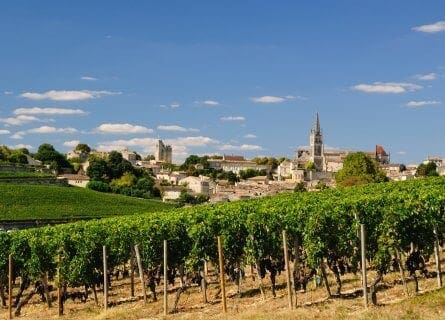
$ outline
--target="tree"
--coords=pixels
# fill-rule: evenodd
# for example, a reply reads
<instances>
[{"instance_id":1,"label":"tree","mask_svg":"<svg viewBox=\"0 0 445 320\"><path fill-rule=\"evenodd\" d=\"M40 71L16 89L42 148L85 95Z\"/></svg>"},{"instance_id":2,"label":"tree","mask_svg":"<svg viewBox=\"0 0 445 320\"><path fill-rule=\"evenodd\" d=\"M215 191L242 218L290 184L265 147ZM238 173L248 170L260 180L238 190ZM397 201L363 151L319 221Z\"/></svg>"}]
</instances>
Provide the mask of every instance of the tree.
<instances>
[{"instance_id":1,"label":"tree","mask_svg":"<svg viewBox=\"0 0 445 320\"><path fill-rule=\"evenodd\" d=\"M310 161L306 164L306 170L311 171L315 171L316 168L314 162Z\"/></svg>"},{"instance_id":2,"label":"tree","mask_svg":"<svg viewBox=\"0 0 445 320\"><path fill-rule=\"evenodd\" d=\"M436 163L432 162L429 162L426 164L423 163L419 165L416 171L416 177L427 177L438 176Z\"/></svg>"},{"instance_id":3,"label":"tree","mask_svg":"<svg viewBox=\"0 0 445 320\"><path fill-rule=\"evenodd\" d=\"M324 190L329 188L325 182L320 181L315 185L315 189L320 190Z\"/></svg>"},{"instance_id":4,"label":"tree","mask_svg":"<svg viewBox=\"0 0 445 320\"><path fill-rule=\"evenodd\" d=\"M87 169L86 173L90 178L92 180L105 182L109 179L108 174L108 170L107 161L99 157L90 157L89 161L89 165Z\"/></svg>"},{"instance_id":5,"label":"tree","mask_svg":"<svg viewBox=\"0 0 445 320\"><path fill-rule=\"evenodd\" d=\"M27 164L28 162L27 157L24 153L19 150L15 150L7 157L7 161L11 162L12 163Z\"/></svg>"},{"instance_id":6,"label":"tree","mask_svg":"<svg viewBox=\"0 0 445 320\"><path fill-rule=\"evenodd\" d=\"M302 192L306 192L307 191L305 186L304 182L301 182L297 183L294 189L294 192L298 193Z\"/></svg>"},{"instance_id":7,"label":"tree","mask_svg":"<svg viewBox=\"0 0 445 320\"><path fill-rule=\"evenodd\" d=\"M64 155L60 153L56 150L54 148L51 144L43 143L45 144L40 145L37 152L34 157L38 160L42 161L44 164L48 164L52 166L54 169L59 170L63 168L67 168L72 169L72 165L68 162Z\"/></svg>"},{"instance_id":8,"label":"tree","mask_svg":"<svg viewBox=\"0 0 445 320\"><path fill-rule=\"evenodd\" d=\"M107 192L111 191L111 190L110 186L106 183L101 181L89 181L86 187L89 189L94 190L100 192Z\"/></svg>"},{"instance_id":9,"label":"tree","mask_svg":"<svg viewBox=\"0 0 445 320\"><path fill-rule=\"evenodd\" d=\"M145 161L155 160L155 156L151 154L148 155L142 159Z\"/></svg>"},{"instance_id":10,"label":"tree","mask_svg":"<svg viewBox=\"0 0 445 320\"><path fill-rule=\"evenodd\" d=\"M123 158L121 153L116 151L111 151L108 157L107 166L108 164L108 173L109 177L111 180L119 178L126 172L130 172L133 173L133 167L131 163Z\"/></svg>"},{"instance_id":11,"label":"tree","mask_svg":"<svg viewBox=\"0 0 445 320\"><path fill-rule=\"evenodd\" d=\"M265 175L268 173L264 170L256 170L251 168L247 168L249 169L241 170L239 173L240 178L244 180L254 177L264 175Z\"/></svg>"},{"instance_id":12,"label":"tree","mask_svg":"<svg viewBox=\"0 0 445 320\"><path fill-rule=\"evenodd\" d=\"M239 179L237 175L231 171L230 171L226 173L226 176L229 183L234 184L236 183L234 182L239 182Z\"/></svg>"},{"instance_id":13,"label":"tree","mask_svg":"<svg viewBox=\"0 0 445 320\"><path fill-rule=\"evenodd\" d=\"M197 155L189 155L191 156L187 157L183 164L181 165L180 169L183 170L187 170L192 168L190 167L194 167L197 164L201 164L205 170L209 168L208 157L209 156L203 156L201 157Z\"/></svg>"},{"instance_id":14,"label":"tree","mask_svg":"<svg viewBox=\"0 0 445 320\"><path fill-rule=\"evenodd\" d=\"M82 152L83 153L89 153L91 152L91 148L86 144L82 143L80 143L76 146L75 150L78 151Z\"/></svg>"},{"instance_id":15,"label":"tree","mask_svg":"<svg viewBox=\"0 0 445 320\"><path fill-rule=\"evenodd\" d=\"M120 178L112 180L113 181L109 184L112 188L115 187L119 188L122 187L131 187L136 184L137 179L136 178L132 173L126 172Z\"/></svg>"},{"instance_id":16,"label":"tree","mask_svg":"<svg viewBox=\"0 0 445 320\"><path fill-rule=\"evenodd\" d=\"M358 153L349 154L346 158L343 164L343 168L335 174L335 178L337 185L344 186L356 185L369 183L376 182L376 183L388 181L385 172L379 168L378 163L369 156L362 152L356 152Z\"/></svg>"}]
</instances>

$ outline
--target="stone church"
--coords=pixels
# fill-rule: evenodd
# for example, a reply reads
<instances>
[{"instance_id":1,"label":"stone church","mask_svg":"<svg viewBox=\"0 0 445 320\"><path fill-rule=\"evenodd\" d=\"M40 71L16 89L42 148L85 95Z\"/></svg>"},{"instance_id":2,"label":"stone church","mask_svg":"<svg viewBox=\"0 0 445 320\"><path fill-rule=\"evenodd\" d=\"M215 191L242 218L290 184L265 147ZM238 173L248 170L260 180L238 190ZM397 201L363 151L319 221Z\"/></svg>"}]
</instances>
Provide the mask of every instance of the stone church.
<instances>
[{"instance_id":1,"label":"stone church","mask_svg":"<svg viewBox=\"0 0 445 320\"><path fill-rule=\"evenodd\" d=\"M309 148L298 148L295 154L294 160L290 161L285 161L278 167L277 171L279 179L291 179L294 181L321 181L327 183L333 182L334 173L342 169L345 158L350 154L358 152L359 151L341 150L329 149L325 150L323 140L323 135L320 124L319 116L316 112L314 124L310 131L310 143ZM377 145L374 152L362 151L382 164L388 164L390 160L390 156L381 145Z\"/></svg>"}]
</instances>

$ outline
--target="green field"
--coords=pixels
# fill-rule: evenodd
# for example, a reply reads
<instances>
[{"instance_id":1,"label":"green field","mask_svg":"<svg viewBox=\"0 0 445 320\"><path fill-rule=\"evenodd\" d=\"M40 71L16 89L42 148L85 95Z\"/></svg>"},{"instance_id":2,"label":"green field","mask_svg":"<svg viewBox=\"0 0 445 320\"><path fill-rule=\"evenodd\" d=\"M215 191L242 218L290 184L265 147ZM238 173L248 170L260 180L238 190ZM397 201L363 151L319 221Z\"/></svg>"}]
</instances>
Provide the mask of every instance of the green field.
<instances>
[{"instance_id":1,"label":"green field","mask_svg":"<svg viewBox=\"0 0 445 320\"><path fill-rule=\"evenodd\" d=\"M158 200L137 199L119 195L102 193L80 188L37 185L26 185L0 184L0 221L9 220L52 219L89 218L96 218L110 216L123 215L164 210L172 207L172 205L165 204Z\"/></svg>"},{"instance_id":2,"label":"green field","mask_svg":"<svg viewBox=\"0 0 445 320\"><path fill-rule=\"evenodd\" d=\"M40 178L55 178L55 175L50 174L46 173L42 173L27 171L0 171L0 182L2 178L3 179L16 179L14 178L22 179L27 178L25 179Z\"/></svg>"}]
</instances>

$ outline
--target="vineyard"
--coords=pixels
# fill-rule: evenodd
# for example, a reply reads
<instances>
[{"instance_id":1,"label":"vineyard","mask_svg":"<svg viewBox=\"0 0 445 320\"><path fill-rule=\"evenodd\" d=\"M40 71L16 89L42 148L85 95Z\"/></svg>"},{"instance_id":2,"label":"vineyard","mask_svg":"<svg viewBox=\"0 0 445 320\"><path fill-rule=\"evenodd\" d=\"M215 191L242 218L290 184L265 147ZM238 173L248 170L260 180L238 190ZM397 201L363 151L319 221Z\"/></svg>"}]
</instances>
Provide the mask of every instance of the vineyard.
<instances>
[{"instance_id":1,"label":"vineyard","mask_svg":"<svg viewBox=\"0 0 445 320\"><path fill-rule=\"evenodd\" d=\"M134 270L134 245L139 245L142 272L151 291L160 280L160 270L163 263L163 241L167 240L169 282L179 275L182 289L186 284L183 279L204 269L203 260L213 265L218 265L217 235L221 235L225 269L232 281L239 282L247 268L257 275L257 282L260 292L265 295L263 282L266 271L270 274L272 294L275 295L276 274L283 271L283 229L287 234L287 244L294 267L293 277L295 290L305 290L311 276L325 285L328 296L340 296L342 292L342 279L347 272L358 272L360 259L360 223L366 228L366 257L368 270L375 275L368 287L374 300L378 301L379 285L384 275L391 270L400 270L400 278L405 282L403 269L406 267L417 285L416 270L427 277L435 278L434 272L425 269L425 263L442 242L445 231L445 178L436 178L404 182L377 184L312 193L286 194L246 201L188 208L135 216L119 217L0 234L1 297L6 306L5 289L7 285L8 255L13 257L13 278L21 278L22 287L15 297L15 304L20 314L22 295L27 286L37 282L35 291L47 292L47 280L54 281L58 270L61 278L55 284L65 287L65 294L74 288L85 288L85 293L95 292L103 277L102 246L107 248L107 273L113 274L118 270ZM335 289L326 284L326 269L330 270L336 281Z\"/></svg>"},{"instance_id":2,"label":"vineyard","mask_svg":"<svg viewBox=\"0 0 445 320\"><path fill-rule=\"evenodd\" d=\"M125 196L95 192L95 191L79 188L41 185L26 185L2 184L0 179L0 221L9 220L25 220L87 218L98 218L110 216L123 215L138 213L159 211L172 208L172 206L159 201L142 199L130 198Z\"/></svg>"},{"instance_id":3,"label":"vineyard","mask_svg":"<svg viewBox=\"0 0 445 320\"><path fill-rule=\"evenodd\" d=\"M28 171L0 171L0 181L3 179L12 179L16 178L21 179L30 179L49 178L55 178L55 175L47 173L43 173Z\"/></svg>"}]
</instances>

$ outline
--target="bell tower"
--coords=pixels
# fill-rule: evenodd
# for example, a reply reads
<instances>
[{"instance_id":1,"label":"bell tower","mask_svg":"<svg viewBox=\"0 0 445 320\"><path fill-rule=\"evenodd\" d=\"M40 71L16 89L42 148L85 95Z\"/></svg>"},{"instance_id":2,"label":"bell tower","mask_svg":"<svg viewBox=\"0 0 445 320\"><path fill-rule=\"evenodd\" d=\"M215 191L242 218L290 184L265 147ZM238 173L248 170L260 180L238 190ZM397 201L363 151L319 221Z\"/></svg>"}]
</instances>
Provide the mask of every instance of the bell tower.
<instances>
[{"instance_id":1,"label":"bell tower","mask_svg":"<svg viewBox=\"0 0 445 320\"><path fill-rule=\"evenodd\" d=\"M318 112L317 111L315 118L314 126L311 130L310 137L310 156L311 160L314 164L317 171L323 171L324 156L323 147L323 140L322 133L320 127Z\"/></svg>"}]
</instances>

